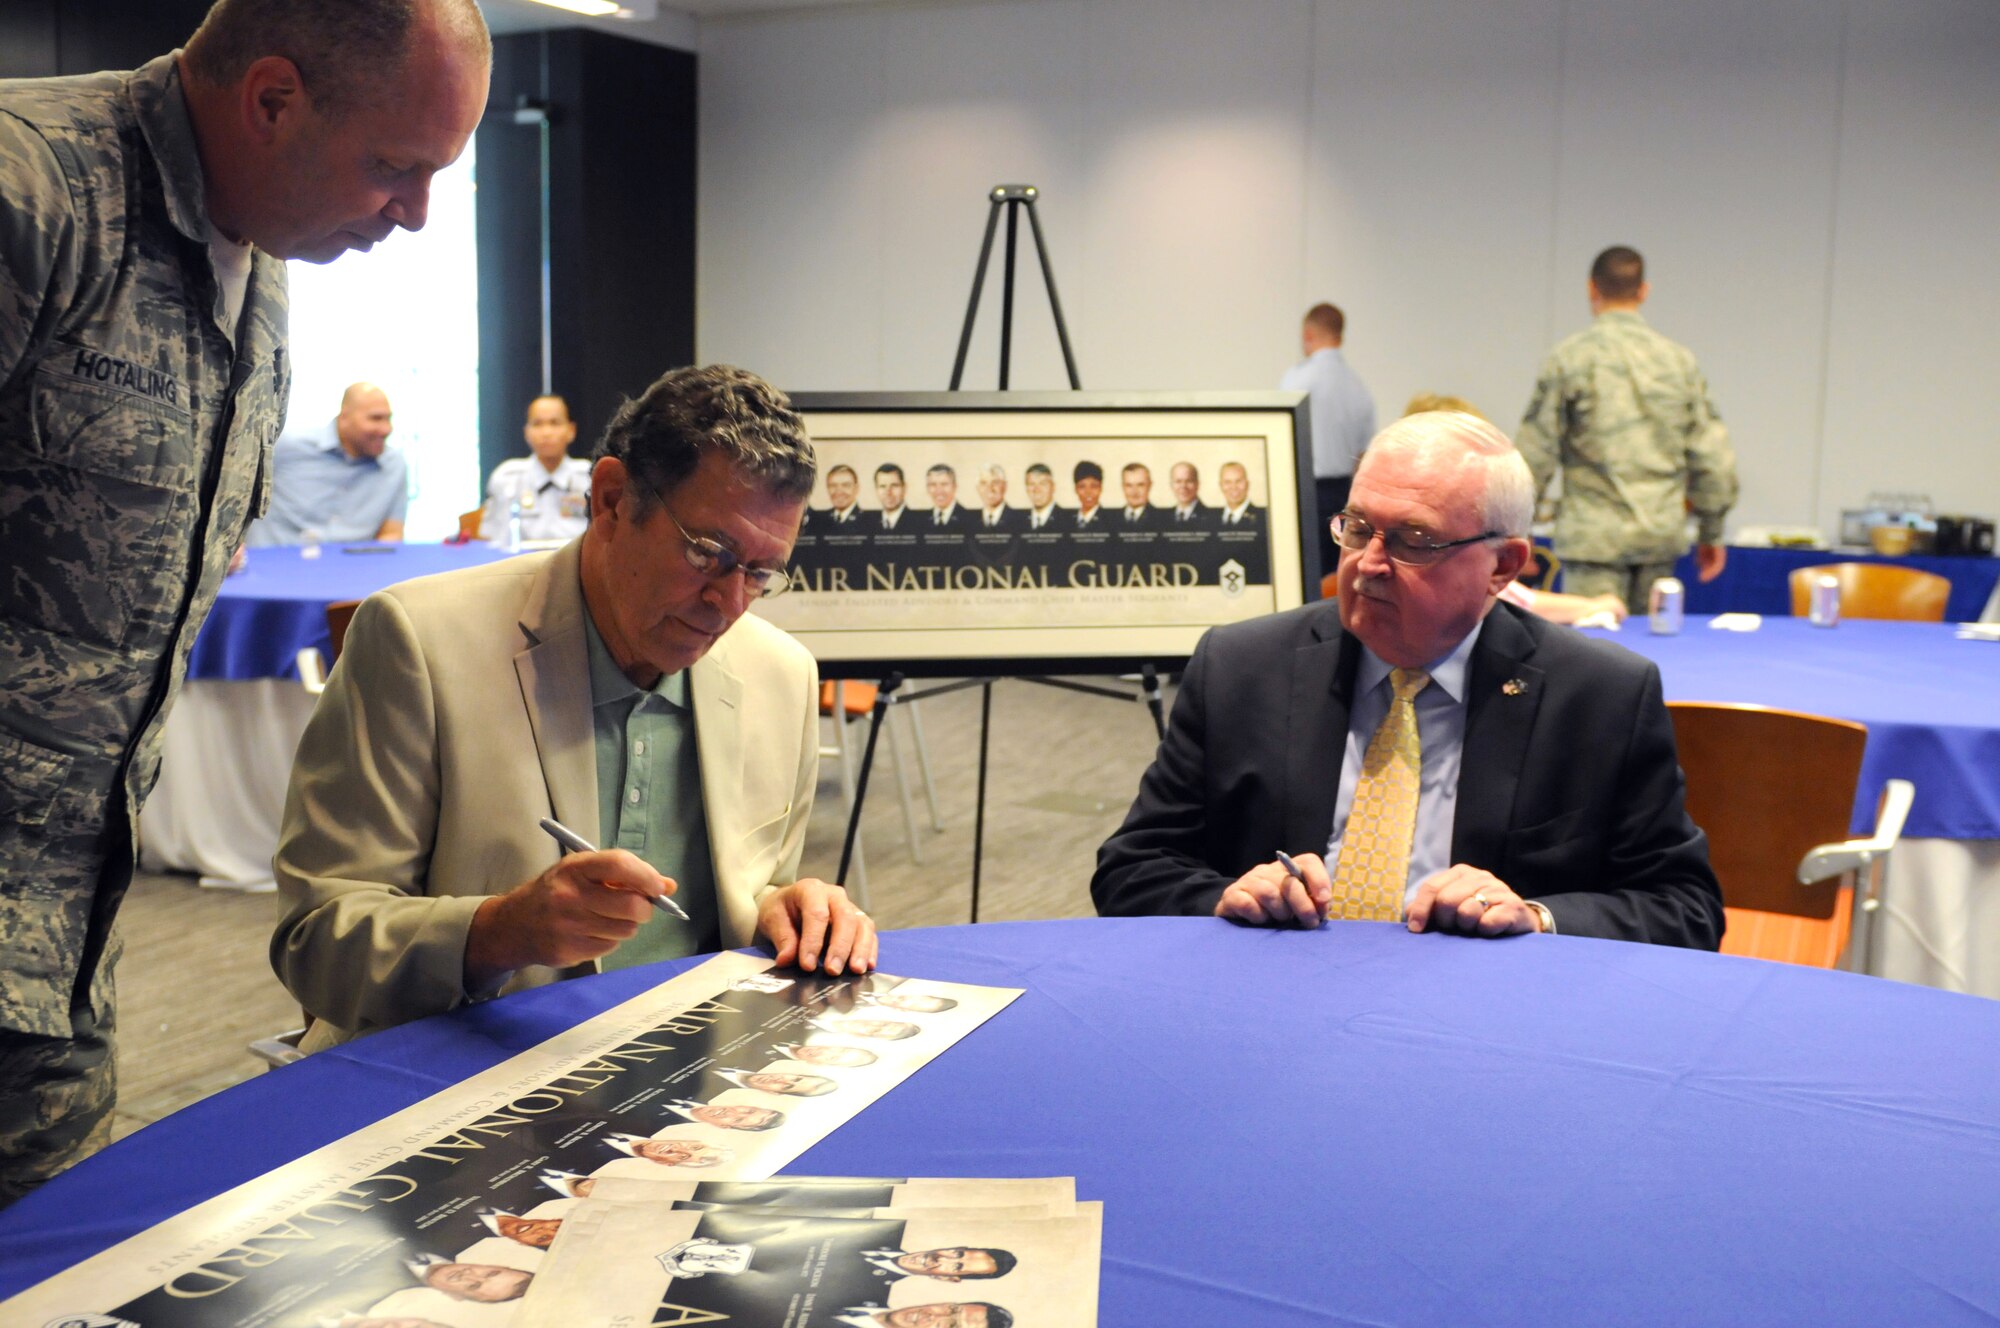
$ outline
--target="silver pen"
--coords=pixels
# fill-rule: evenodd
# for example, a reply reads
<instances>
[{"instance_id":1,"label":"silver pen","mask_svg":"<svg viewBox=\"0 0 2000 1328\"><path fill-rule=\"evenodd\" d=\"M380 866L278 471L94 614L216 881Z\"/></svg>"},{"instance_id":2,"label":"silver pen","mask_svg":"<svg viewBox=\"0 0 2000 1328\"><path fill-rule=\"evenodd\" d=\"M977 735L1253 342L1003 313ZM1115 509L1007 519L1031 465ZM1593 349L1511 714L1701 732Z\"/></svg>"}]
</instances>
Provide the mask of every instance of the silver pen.
<instances>
[{"instance_id":1,"label":"silver pen","mask_svg":"<svg viewBox=\"0 0 2000 1328\"><path fill-rule=\"evenodd\" d=\"M565 851L571 853L583 853L598 852L597 848L575 832L552 818L544 817L539 820L539 827L552 836ZM692 922L691 917L669 897L661 895L646 895L655 907L685 922Z\"/></svg>"},{"instance_id":2,"label":"silver pen","mask_svg":"<svg viewBox=\"0 0 2000 1328\"><path fill-rule=\"evenodd\" d=\"M1302 886L1310 890L1305 875L1294 859L1285 851L1281 849L1274 850L1277 859L1288 873L1292 877ZM1325 909L1321 908L1322 921L1325 915Z\"/></svg>"}]
</instances>

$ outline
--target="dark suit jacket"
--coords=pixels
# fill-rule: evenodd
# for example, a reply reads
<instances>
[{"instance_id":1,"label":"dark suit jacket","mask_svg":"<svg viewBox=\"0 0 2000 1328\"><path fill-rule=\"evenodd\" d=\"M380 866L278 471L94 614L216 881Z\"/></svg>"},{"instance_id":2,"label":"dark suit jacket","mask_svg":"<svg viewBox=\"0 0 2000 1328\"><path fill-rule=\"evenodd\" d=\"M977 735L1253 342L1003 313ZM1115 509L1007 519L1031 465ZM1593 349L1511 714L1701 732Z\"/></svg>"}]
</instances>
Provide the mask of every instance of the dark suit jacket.
<instances>
[{"instance_id":1,"label":"dark suit jacket","mask_svg":"<svg viewBox=\"0 0 2000 1328\"><path fill-rule=\"evenodd\" d=\"M1016 533L1028 529L1029 515L1026 510L1013 507L1002 507L997 526L989 528L985 523L985 509L972 510L969 529L974 533Z\"/></svg>"},{"instance_id":2,"label":"dark suit jacket","mask_svg":"<svg viewBox=\"0 0 2000 1328\"><path fill-rule=\"evenodd\" d=\"M837 521L831 508L807 508L801 529L817 533L836 532L860 533L867 528L879 529L879 521L863 524L865 515L858 506L850 509L850 519L846 522Z\"/></svg>"},{"instance_id":3,"label":"dark suit jacket","mask_svg":"<svg viewBox=\"0 0 2000 1328\"><path fill-rule=\"evenodd\" d=\"M1716 948L1724 916L1704 837L1683 810L1683 784L1656 666L1627 651L1498 604L1491 612L1471 658L1463 754L1451 848L1452 861L1480 867L1549 908L1560 933ZM1336 601L1322 601L1294 611L1211 630L1199 643L1184 676L1169 728L1123 826L1101 847L1091 892L1101 914L1210 914L1227 884L1280 849L1320 852L1330 836L1360 645L1340 627Z\"/></svg>"},{"instance_id":4,"label":"dark suit jacket","mask_svg":"<svg viewBox=\"0 0 2000 1328\"><path fill-rule=\"evenodd\" d=\"M1128 521L1126 508L1122 504L1110 511L1111 529L1155 531L1171 526L1171 511L1150 504L1140 512L1138 521Z\"/></svg>"},{"instance_id":5,"label":"dark suit jacket","mask_svg":"<svg viewBox=\"0 0 2000 1328\"><path fill-rule=\"evenodd\" d=\"M970 533L978 522L978 515L961 504L954 504L949 521L942 526L937 524L935 509L927 507L915 510L912 515L916 519L918 532L939 533L949 532ZM913 518L903 518L907 521Z\"/></svg>"}]
</instances>

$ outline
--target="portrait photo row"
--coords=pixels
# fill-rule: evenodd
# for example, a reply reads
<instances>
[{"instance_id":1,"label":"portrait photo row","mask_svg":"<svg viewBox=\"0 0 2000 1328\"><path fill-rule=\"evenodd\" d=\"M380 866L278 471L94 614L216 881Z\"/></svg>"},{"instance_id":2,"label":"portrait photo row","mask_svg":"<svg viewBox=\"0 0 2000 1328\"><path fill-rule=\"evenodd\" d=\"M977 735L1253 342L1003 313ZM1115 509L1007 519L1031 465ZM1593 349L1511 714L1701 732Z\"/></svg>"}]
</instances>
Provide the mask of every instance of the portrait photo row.
<instances>
[{"instance_id":1,"label":"portrait photo row","mask_svg":"<svg viewBox=\"0 0 2000 1328\"><path fill-rule=\"evenodd\" d=\"M1000 405L984 394L866 394L796 397L819 455L819 477L791 560L791 593L761 601L757 610L804 641L823 662L982 659L1183 659L1206 628L1301 604L1306 585L1301 538L1297 407L1291 394L1230 395L1225 406L1169 406L1130 396L1092 407L1089 394L1063 394L1060 406L1019 406L1017 392Z\"/></svg>"}]
</instances>

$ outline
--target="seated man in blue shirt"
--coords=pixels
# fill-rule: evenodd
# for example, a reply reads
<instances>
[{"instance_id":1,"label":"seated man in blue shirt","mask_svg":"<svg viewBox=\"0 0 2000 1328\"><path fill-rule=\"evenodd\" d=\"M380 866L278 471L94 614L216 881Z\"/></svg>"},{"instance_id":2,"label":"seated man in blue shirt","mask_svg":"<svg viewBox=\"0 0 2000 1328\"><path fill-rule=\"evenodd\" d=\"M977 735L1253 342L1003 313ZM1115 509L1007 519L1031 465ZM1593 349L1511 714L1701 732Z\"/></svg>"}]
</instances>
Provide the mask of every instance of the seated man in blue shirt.
<instances>
[{"instance_id":1,"label":"seated man in blue shirt","mask_svg":"<svg viewBox=\"0 0 2000 1328\"><path fill-rule=\"evenodd\" d=\"M249 528L245 542L257 546L402 540L408 503L407 465L403 453L386 445L393 428L390 403L381 388L365 382L351 384L343 394L339 415L316 432L282 436L273 448L271 501L267 515Z\"/></svg>"},{"instance_id":2,"label":"seated man in blue shirt","mask_svg":"<svg viewBox=\"0 0 2000 1328\"><path fill-rule=\"evenodd\" d=\"M1245 924L1319 926L1323 918L1382 921L1482 937L1545 931L1715 949L1724 918L1703 835L1687 817L1672 731L1655 665L1613 644L1551 625L1496 599L1526 561L1533 493L1527 465L1505 435L1471 414L1432 412L1404 417L1371 441L1332 533L1339 548L1338 599L1211 630L1195 648L1162 743L1124 824L1101 848L1091 890L1102 914L1213 914Z\"/></svg>"}]
</instances>

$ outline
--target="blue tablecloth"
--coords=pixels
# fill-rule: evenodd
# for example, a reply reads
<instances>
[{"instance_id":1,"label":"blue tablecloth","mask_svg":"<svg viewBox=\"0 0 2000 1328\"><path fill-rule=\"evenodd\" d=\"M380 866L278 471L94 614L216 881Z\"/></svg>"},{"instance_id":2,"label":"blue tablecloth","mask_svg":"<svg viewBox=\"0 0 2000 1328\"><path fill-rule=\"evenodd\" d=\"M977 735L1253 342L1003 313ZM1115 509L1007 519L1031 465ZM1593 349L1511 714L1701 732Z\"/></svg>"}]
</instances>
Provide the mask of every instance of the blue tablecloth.
<instances>
[{"instance_id":1,"label":"blue tablecloth","mask_svg":"<svg viewBox=\"0 0 2000 1328\"><path fill-rule=\"evenodd\" d=\"M894 973L1026 988L1026 996L787 1168L796 1175L1076 1175L1080 1196L1106 1202L1101 1322L1108 1328L1324 1328L1328 1325L1772 1324L1990 1324L2000 1313L2000 1003L1862 977L1654 947L1557 937L1475 941L1352 922L1311 933L1253 931L1210 920L1147 919L954 927L886 936L883 957ZM567 983L378 1035L212 1097L122 1142L0 1215L0 1293L11 1293L144 1227L410 1104L632 994L684 962Z\"/></svg>"},{"instance_id":2,"label":"blue tablecloth","mask_svg":"<svg viewBox=\"0 0 2000 1328\"><path fill-rule=\"evenodd\" d=\"M1694 613L1752 612L1769 615L1790 615L1789 573L1799 567L1844 562L1884 563L1945 576L1952 584L1945 617L1950 623L1977 621L2000 576L2000 559L1989 557L1883 556L1842 551L1730 547L1723 575L1707 585L1697 579L1692 556L1682 558L1675 573L1687 588L1687 611Z\"/></svg>"},{"instance_id":3,"label":"blue tablecloth","mask_svg":"<svg viewBox=\"0 0 2000 1328\"><path fill-rule=\"evenodd\" d=\"M328 603L362 599L376 590L404 580L492 561L510 555L485 543L463 544L325 545L316 559L304 559L296 546L248 548L246 570L227 579L192 651L188 674L189 679L297 678L297 651L316 646L330 665L331 645L324 613Z\"/></svg>"},{"instance_id":4,"label":"blue tablecloth","mask_svg":"<svg viewBox=\"0 0 2000 1328\"><path fill-rule=\"evenodd\" d=\"M1642 618L1629 621L1620 632L1596 632L1656 661L1668 700L1752 703L1817 713L1866 723L1869 730L1853 821L1856 834L1871 831L1881 786L1889 777L1913 780L1917 793L1904 834L1914 838L2000 839L2000 643L1957 640L1953 625L1849 620L1832 629L1814 628L1804 619L1766 617L1760 629L1749 634L1712 630L1706 617L1690 616L1679 636L1652 636Z\"/></svg>"}]
</instances>

